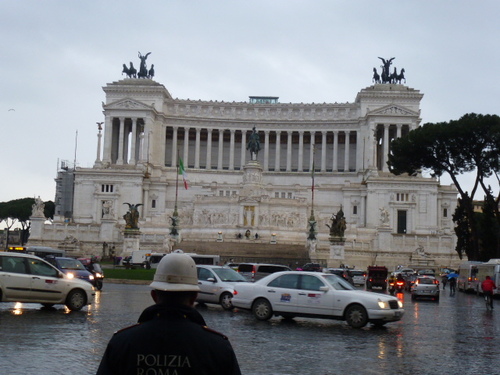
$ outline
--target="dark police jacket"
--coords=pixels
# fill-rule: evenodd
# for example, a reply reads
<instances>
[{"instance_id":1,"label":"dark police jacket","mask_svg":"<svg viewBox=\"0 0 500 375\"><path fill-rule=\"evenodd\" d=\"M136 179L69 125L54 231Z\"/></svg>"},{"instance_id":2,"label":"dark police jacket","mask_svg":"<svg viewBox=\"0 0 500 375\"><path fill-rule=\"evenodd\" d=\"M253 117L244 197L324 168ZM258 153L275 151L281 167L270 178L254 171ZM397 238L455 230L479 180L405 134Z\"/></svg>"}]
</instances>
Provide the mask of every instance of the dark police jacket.
<instances>
[{"instance_id":1,"label":"dark police jacket","mask_svg":"<svg viewBox=\"0 0 500 375\"><path fill-rule=\"evenodd\" d=\"M206 327L203 317L193 308L187 306L153 305L144 310L139 319L138 324L116 332L108 344L96 375L118 374L123 375L129 374L170 375L198 374L217 375L236 375L241 374L237 360L231 345L227 338L223 335Z\"/></svg>"}]
</instances>

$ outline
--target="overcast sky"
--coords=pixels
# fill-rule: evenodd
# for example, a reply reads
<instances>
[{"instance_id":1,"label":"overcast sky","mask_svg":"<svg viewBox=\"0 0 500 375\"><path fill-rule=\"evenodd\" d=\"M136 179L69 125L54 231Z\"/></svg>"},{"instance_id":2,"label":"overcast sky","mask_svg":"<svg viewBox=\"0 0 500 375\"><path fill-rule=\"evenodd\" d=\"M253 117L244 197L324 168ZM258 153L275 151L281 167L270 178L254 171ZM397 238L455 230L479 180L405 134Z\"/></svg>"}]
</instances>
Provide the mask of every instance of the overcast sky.
<instances>
[{"instance_id":1,"label":"overcast sky","mask_svg":"<svg viewBox=\"0 0 500 375\"><path fill-rule=\"evenodd\" d=\"M277 96L283 102L353 102L359 90L372 85L372 68L381 66L378 57L395 58L391 67L404 68L408 86L425 94L421 104L422 123L456 120L466 113L499 114L500 66L500 49L498 45L500 30L500 4L499 0L467 1L284 0L178 1L77 1L1 0L0 7L1 84L0 88L1 164L0 202L18 198L39 196L44 200L54 200L58 160L75 161L82 167L91 167L96 159L97 122L103 121L102 104L105 98L102 86L121 79L122 63L139 65L138 53L152 52L146 63L155 65L155 80L165 86L174 98L246 102L249 96Z\"/></svg>"}]
</instances>

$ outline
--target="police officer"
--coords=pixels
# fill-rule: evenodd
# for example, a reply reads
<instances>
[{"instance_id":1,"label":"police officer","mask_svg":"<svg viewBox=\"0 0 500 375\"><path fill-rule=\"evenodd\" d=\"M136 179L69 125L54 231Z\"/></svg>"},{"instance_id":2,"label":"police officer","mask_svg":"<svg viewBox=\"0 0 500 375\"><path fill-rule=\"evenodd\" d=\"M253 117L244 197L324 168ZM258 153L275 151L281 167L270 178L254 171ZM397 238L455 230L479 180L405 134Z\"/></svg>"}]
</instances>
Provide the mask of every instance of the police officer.
<instances>
[{"instance_id":1,"label":"police officer","mask_svg":"<svg viewBox=\"0 0 500 375\"><path fill-rule=\"evenodd\" d=\"M193 306L199 291L196 266L192 258L181 251L176 251L163 257L158 266L152 284L151 295L156 304L146 308L140 316L137 324L117 332L109 342L97 372L98 375L119 374L159 374L180 375L187 374L234 375L241 374L235 354L227 337L207 327L203 318Z\"/></svg>"}]
</instances>

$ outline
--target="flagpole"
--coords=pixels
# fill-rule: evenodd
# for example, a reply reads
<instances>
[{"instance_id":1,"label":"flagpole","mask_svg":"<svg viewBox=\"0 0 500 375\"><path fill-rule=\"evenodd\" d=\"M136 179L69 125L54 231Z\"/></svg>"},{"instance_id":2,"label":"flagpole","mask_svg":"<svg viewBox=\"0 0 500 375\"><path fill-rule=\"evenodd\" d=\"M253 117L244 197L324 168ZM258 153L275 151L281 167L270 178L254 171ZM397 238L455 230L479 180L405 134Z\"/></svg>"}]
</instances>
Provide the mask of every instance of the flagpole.
<instances>
[{"instance_id":1,"label":"flagpole","mask_svg":"<svg viewBox=\"0 0 500 375\"><path fill-rule=\"evenodd\" d=\"M176 171L176 186L175 199L174 216L177 216L177 209L178 193L178 189L179 171L179 152L177 156Z\"/></svg>"},{"instance_id":2,"label":"flagpole","mask_svg":"<svg viewBox=\"0 0 500 375\"><path fill-rule=\"evenodd\" d=\"M171 218L172 222L172 225L170 229L170 235L175 238L178 239L179 232L177 227L178 219L178 213L177 209L178 195L179 163L179 154L178 157L176 165L176 183L175 196L175 200L174 211Z\"/></svg>"}]
</instances>

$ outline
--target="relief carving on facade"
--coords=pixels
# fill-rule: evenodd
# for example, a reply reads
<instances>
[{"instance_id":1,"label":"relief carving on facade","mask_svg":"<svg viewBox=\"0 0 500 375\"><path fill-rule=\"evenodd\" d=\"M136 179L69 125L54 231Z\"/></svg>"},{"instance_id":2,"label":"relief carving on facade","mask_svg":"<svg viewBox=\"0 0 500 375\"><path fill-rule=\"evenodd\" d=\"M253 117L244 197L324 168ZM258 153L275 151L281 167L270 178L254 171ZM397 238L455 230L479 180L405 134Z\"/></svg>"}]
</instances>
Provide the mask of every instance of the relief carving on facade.
<instances>
[{"instance_id":1,"label":"relief carving on facade","mask_svg":"<svg viewBox=\"0 0 500 375\"><path fill-rule=\"evenodd\" d=\"M113 200L103 200L102 203L102 207L101 218L106 220L107 219L114 219L114 215Z\"/></svg>"},{"instance_id":2,"label":"relief carving on facade","mask_svg":"<svg viewBox=\"0 0 500 375\"><path fill-rule=\"evenodd\" d=\"M196 209L193 216L193 221L192 219L194 225L207 226L211 227L217 225L237 225L239 215L234 212L228 212L224 210L220 210Z\"/></svg>"}]
</instances>

